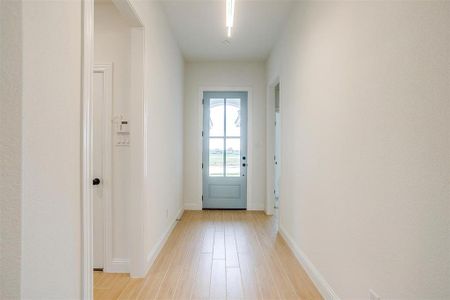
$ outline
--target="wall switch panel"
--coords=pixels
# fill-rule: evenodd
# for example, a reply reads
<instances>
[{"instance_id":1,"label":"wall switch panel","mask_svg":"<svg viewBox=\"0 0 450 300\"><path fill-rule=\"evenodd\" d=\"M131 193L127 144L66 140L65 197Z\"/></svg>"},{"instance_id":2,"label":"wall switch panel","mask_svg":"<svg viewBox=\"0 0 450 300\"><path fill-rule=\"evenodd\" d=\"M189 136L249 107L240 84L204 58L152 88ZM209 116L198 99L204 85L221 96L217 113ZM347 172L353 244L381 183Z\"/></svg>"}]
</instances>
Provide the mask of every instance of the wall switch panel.
<instances>
[{"instance_id":1,"label":"wall switch panel","mask_svg":"<svg viewBox=\"0 0 450 300\"><path fill-rule=\"evenodd\" d=\"M115 123L115 143L114 141L115 146L129 146L130 144L130 134L128 120L123 116L125 115L121 114L120 115L113 118L113 122Z\"/></svg>"},{"instance_id":2,"label":"wall switch panel","mask_svg":"<svg viewBox=\"0 0 450 300\"><path fill-rule=\"evenodd\" d=\"M121 134L117 133L115 139L115 145L118 146L129 146L130 144L129 134Z\"/></svg>"}]
</instances>

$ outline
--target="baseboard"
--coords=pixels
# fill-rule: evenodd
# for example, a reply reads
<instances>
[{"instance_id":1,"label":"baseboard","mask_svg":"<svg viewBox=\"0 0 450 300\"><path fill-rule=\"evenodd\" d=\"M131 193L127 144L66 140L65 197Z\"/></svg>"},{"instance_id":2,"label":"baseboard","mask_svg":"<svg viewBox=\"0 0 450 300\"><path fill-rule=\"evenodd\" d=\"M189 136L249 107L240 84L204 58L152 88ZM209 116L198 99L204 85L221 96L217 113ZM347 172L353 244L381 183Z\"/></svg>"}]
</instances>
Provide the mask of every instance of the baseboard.
<instances>
[{"instance_id":1,"label":"baseboard","mask_svg":"<svg viewBox=\"0 0 450 300\"><path fill-rule=\"evenodd\" d=\"M191 203L185 203L184 205L184 209L187 210L202 210L203 208L201 203L195 203L189 202ZM247 210L252 211L264 211L265 209L264 205L257 203L259 204L250 204L248 205Z\"/></svg>"},{"instance_id":2,"label":"baseboard","mask_svg":"<svg viewBox=\"0 0 450 300\"><path fill-rule=\"evenodd\" d=\"M265 208L264 207L256 206L248 206L247 209L249 211L260 211L265 212Z\"/></svg>"},{"instance_id":3,"label":"baseboard","mask_svg":"<svg viewBox=\"0 0 450 300\"><path fill-rule=\"evenodd\" d=\"M171 225L168 229L163 235L153 249L148 253L147 258L147 262L146 260L147 265L146 269L144 273L144 277L148 272L155 261L161 250L167 241L168 238L177 224L177 220L181 218L184 212L184 208L182 207L179 211L174 221L173 221Z\"/></svg>"},{"instance_id":4,"label":"baseboard","mask_svg":"<svg viewBox=\"0 0 450 300\"><path fill-rule=\"evenodd\" d=\"M341 300L318 270L308 258L305 253L301 251L287 231L280 225L279 228L279 232L295 256L315 285L324 299L329 300Z\"/></svg>"},{"instance_id":5,"label":"baseboard","mask_svg":"<svg viewBox=\"0 0 450 300\"><path fill-rule=\"evenodd\" d=\"M113 258L108 268L104 270L106 271L104 272L111 273L129 273L129 259L117 258Z\"/></svg>"},{"instance_id":6,"label":"baseboard","mask_svg":"<svg viewBox=\"0 0 450 300\"><path fill-rule=\"evenodd\" d=\"M185 203L184 205L184 209L187 210L202 210L202 204L200 203Z\"/></svg>"},{"instance_id":7,"label":"baseboard","mask_svg":"<svg viewBox=\"0 0 450 300\"><path fill-rule=\"evenodd\" d=\"M266 215L269 216L273 216L274 214L274 212L272 211L267 210L269 209L265 209L263 210Z\"/></svg>"},{"instance_id":8,"label":"baseboard","mask_svg":"<svg viewBox=\"0 0 450 300\"><path fill-rule=\"evenodd\" d=\"M252 211L264 211L265 209L265 205L266 204L257 202L257 203L252 202L248 202L247 205L247 210Z\"/></svg>"}]
</instances>

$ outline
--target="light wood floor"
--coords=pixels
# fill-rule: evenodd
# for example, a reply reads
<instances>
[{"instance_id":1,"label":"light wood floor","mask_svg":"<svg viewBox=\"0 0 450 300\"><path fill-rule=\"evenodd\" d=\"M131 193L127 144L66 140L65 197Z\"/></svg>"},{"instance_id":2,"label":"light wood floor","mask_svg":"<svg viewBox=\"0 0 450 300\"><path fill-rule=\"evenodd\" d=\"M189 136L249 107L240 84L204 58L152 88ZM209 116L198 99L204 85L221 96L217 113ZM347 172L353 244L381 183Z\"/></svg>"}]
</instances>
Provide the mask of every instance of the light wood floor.
<instances>
[{"instance_id":1,"label":"light wood floor","mask_svg":"<svg viewBox=\"0 0 450 300\"><path fill-rule=\"evenodd\" d=\"M277 234L275 217L268 217L262 212L232 211L186 211L170 236L166 244L145 278L141 279L131 279L125 274L109 274L95 271L94 278L94 300L105 299L309 299L323 299L282 238Z\"/></svg>"}]
</instances>

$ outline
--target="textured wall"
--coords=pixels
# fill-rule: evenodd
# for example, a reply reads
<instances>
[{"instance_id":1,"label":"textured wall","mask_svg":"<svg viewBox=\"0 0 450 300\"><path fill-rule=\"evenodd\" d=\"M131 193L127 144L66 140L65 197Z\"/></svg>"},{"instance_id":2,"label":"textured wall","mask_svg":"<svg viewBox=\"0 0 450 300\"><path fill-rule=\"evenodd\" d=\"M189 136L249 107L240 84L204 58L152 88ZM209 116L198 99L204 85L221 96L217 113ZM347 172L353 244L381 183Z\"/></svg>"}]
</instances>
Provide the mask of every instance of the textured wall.
<instances>
[{"instance_id":1,"label":"textured wall","mask_svg":"<svg viewBox=\"0 0 450 300\"><path fill-rule=\"evenodd\" d=\"M81 290L81 220L80 203L81 177L80 173L81 157L81 121L81 32L82 28L81 3L77 1L24 1L23 6L23 124L23 167L22 238L22 297L26 299L79 299Z\"/></svg>"},{"instance_id":2,"label":"textured wall","mask_svg":"<svg viewBox=\"0 0 450 300\"><path fill-rule=\"evenodd\" d=\"M21 194L22 190L21 177L22 139L21 124L22 102L22 6L21 1L0 1L0 118L1 122L0 131L0 211L0 299L16 299L20 297L20 281L21 229Z\"/></svg>"}]
</instances>

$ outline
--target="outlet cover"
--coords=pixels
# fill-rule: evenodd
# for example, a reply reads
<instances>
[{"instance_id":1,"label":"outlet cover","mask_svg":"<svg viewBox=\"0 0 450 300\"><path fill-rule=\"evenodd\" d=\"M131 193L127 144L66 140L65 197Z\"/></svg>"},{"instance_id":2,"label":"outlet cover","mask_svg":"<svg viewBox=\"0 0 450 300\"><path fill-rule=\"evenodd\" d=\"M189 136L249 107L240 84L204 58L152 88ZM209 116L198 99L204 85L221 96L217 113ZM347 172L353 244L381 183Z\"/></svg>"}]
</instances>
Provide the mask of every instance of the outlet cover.
<instances>
[{"instance_id":1,"label":"outlet cover","mask_svg":"<svg viewBox=\"0 0 450 300\"><path fill-rule=\"evenodd\" d=\"M369 291L369 300L381 300L381 297L371 289Z\"/></svg>"}]
</instances>

